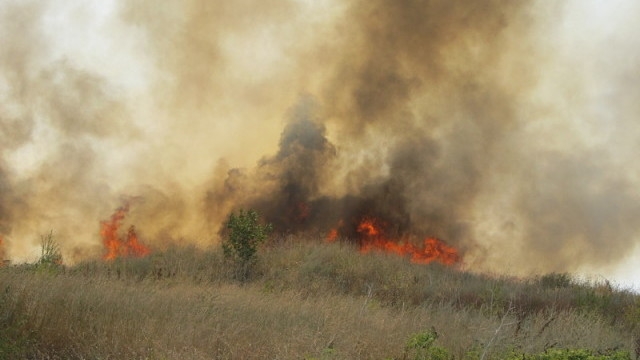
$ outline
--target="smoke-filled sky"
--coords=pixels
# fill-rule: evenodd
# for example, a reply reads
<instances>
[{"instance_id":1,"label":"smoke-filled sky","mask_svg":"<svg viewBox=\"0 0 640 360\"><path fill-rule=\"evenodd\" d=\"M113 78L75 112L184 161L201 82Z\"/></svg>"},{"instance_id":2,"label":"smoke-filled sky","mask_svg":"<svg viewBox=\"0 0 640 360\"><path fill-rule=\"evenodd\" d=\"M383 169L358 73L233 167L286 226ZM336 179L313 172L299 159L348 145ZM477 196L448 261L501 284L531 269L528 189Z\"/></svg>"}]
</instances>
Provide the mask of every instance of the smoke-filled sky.
<instances>
[{"instance_id":1,"label":"smoke-filled sky","mask_svg":"<svg viewBox=\"0 0 640 360\"><path fill-rule=\"evenodd\" d=\"M253 206L282 233L322 233L340 225L344 236L351 236L349 224L363 217L379 217L395 235L434 236L461 250L467 269L520 275L556 271L596 274L627 283L640 280L632 265L640 260L640 163L635 158L640 152L640 40L636 18L640 6L632 0L604 1L589 0L545 1L352 0L128 1L54 1L0 0L0 233L4 256L20 262L38 256L40 235L53 230L68 262L101 255L100 223L126 202L131 207L127 217L144 241L158 248L170 243L211 244L217 242L219 228L230 211Z\"/></svg>"}]
</instances>

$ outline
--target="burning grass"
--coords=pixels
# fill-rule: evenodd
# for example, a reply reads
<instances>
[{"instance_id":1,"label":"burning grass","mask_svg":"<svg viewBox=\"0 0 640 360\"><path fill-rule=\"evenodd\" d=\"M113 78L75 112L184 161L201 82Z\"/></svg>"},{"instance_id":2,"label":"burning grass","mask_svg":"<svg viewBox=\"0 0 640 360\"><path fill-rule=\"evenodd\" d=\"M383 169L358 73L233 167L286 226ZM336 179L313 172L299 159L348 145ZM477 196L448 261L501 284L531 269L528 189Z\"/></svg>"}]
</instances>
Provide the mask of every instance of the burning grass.
<instances>
[{"instance_id":1,"label":"burning grass","mask_svg":"<svg viewBox=\"0 0 640 360\"><path fill-rule=\"evenodd\" d=\"M412 336L433 328L439 335L436 343L458 359L501 358L512 353L538 353L547 349L580 348L603 352L611 349L634 350L634 336L640 329L640 299L637 295L602 284L580 283L567 276L555 274L540 278L511 279L461 272L436 262L425 266L412 263L405 258L377 252L358 255L356 244L337 242L329 244L290 238L272 243L262 249L251 283L238 284L219 250L204 251L193 248L173 248L141 258L118 258L112 261L92 261L69 267L58 273L36 272L25 266L4 267L0 272L0 358L65 359L99 358L198 359L220 358L237 359L281 358L286 359L373 359L406 357L405 345Z\"/></svg>"},{"instance_id":2,"label":"burning grass","mask_svg":"<svg viewBox=\"0 0 640 360\"><path fill-rule=\"evenodd\" d=\"M129 210L129 205L125 204L114 212L108 221L102 221L100 233L104 244L105 252L103 259L108 260L113 260L119 257L143 257L149 255L151 250L139 241L134 226L130 226L124 237L120 232L122 222Z\"/></svg>"},{"instance_id":3,"label":"burning grass","mask_svg":"<svg viewBox=\"0 0 640 360\"><path fill-rule=\"evenodd\" d=\"M360 252L367 253L373 251L389 253L409 258L411 262L419 264L428 264L435 261L447 265L452 265L458 263L461 259L457 249L446 244L438 239L430 237L424 239L419 246L415 244L406 236L398 238L390 236L386 229L385 223L377 218L365 216L360 220L355 227L355 233L359 235L357 240ZM330 230L326 237L327 242L334 242L340 237L340 228L345 228L345 222L340 222L339 228L335 228Z\"/></svg>"}]
</instances>

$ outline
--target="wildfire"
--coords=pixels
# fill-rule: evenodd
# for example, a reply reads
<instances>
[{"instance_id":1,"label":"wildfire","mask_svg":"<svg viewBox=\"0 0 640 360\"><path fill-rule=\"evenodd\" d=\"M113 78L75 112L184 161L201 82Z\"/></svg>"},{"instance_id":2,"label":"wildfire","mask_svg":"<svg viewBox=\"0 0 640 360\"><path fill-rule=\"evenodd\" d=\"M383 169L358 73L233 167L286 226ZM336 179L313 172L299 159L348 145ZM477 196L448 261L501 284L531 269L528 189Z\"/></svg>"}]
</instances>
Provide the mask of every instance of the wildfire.
<instances>
[{"instance_id":1,"label":"wildfire","mask_svg":"<svg viewBox=\"0 0 640 360\"><path fill-rule=\"evenodd\" d=\"M358 225L357 232L368 238L379 237L381 234L381 227L378 221L373 218L364 218Z\"/></svg>"},{"instance_id":2,"label":"wildfire","mask_svg":"<svg viewBox=\"0 0 640 360\"><path fill-rule=\"evenodd\" d=\"M381 251L396 254L402 256L408 256L413 263L426 264L433 261L437 261L447 265L451 265L460 261L460 257L457 250L453 247L449 246L437 239L429 237L423 240L422 247L409 242L391 239L386 236L384 230L384 224L375 218L365 217L358 224L356 230L360 236L360 251L364 253L372 251ZM327 241L334 241L338 236L338 229L332 229L327 236Z\"/></svg>"},{"instance_id":3,"label":"wildfire","mask_svg":"<svg viewBox=\"0 0 640 360\"><path fill-rule=\"evenodd\" d=\"M329 242L335 242L337 239L339 235L338 229L335 228L330 230L326 237L326 241Z\"/></svg>"},{"instance_id":4,"label":"wildfire","mask_svg":"<svg viewBox=\"0 0 640 360\"><path fill-rule=\"evenodd\" d=\"M325 238L327 242L335 242L339 237L339 231L338 229L342 227L344 224L342 220L340 220L337 227L330 230Z\"/></svg>"},{"instance_id":5,"label":"wildfire","mask_svg":"<svg viewBox=\"0 0 640 360\"><path fill-rule=\"evenodd\" d=\"M119 236L119 231L122 221L129 210L129 205L124 205L116 210L109 221L102 221L100 232L106 252L102 259L109 260L113 260L119 257L143 257L151 253L150 249L140 242L133 226L130 227L125 237Z\"/></svg>"}]
</instances>

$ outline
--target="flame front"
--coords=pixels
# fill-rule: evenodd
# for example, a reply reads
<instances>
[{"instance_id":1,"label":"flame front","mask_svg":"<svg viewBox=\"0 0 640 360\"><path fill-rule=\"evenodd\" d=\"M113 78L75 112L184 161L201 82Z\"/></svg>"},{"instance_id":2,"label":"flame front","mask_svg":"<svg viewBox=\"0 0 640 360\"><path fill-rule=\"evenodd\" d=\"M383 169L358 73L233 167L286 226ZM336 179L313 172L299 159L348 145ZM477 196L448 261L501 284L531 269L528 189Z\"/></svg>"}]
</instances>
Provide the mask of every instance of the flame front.
<instances>
[{"instance_id":1,"label":"flame front","mask_svg":"<svg viewBox=\"0 0 640 360\"><path fill-rule=\"evenodd\" d=\"M102 259L109 260L113 260L119 257L143 257L151 253L150 249L140 242L133 226L130 227L125 238L119 236L119 231L122 221L125 217L129 209L128 205L124 205L116 210L109 220L101 222L101 234L106 252Z\"/></svg>"},{"instance_id":2,"label":"flame front","mask_svg":"<svg viewBox=\"0 0 640 360\"><path fill-rule=\"evenodd\" d=\"M358 224L356 230L360 237L360 251L364 253L372 251L379 251L396 254L402 256L408 256L413 263L426 264L435 261L448 265L454 264L460 261L460 257L456 249L435 238L429 237L423 240L422 247L409 242L391 239L386 236L384 229L384 223L372 217L364 217ZM327 236L327 241L334 241L338 236L338 229L332 229Z\"/></svg>"},{"instance_id":3,"label":"flame front","mask_svg":"<svg viewBox=\"0 0 640 360\"><path fill-rule=\"evenodd\" d=\"M124 248L127 256L139 257L143 257L151 253L149 248L148 248L140 242L133 226L131 226L128 231L127 236L127 240L126 240Z\"/></svg>"},{"instance_id":4,"label":"flame front","mask_svg":"<svg viewBox=\"0 0 640 360\"><path fill-rule=\"evenodd\" d=\"M358 224L357 231L366 238L377 238L381 236L381 230L382 232L381 226L378 221L373 218L365 218Z\"/></svg>"}]
</instances>

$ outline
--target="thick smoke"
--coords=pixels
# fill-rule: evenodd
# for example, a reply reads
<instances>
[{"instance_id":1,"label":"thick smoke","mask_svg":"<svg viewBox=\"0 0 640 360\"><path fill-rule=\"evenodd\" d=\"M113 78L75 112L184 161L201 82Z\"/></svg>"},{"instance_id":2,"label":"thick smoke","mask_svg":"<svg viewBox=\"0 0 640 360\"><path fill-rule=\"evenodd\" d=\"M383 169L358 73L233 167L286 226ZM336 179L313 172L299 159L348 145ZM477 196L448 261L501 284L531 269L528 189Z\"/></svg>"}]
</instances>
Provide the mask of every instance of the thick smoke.
<instances>
[{"instance_id":1,"label":"thick smoke","mask_svg":"<svg viewBox=\"0 0 640 360\"><path fill-rule=\"evenodd\" d=\"M345 15L342 31L346 39L338 45L336 68L320 96L325 114L337 128L341 162L293 161L291 165L280 156L262 162L259 168L275 163L286 168L270 175L278 179L275 191L252 191L264 194L273 194L253 203L267 203L274 208L258 206L267 211L269 219L289 213L299 204L311 207L305 211L325 220L332 214L342 214L350 223L363 216L381 217L399 233L415 232L444 239L457 245L474 246L471 219L474 202L488 173L483 170L496 160L502 140L518 122L515 106L526 91L533 75L521 72L519 67L527 65L525 60L516 59L505 70L516 85L504 83L502 72L498 68L518 49L512 49L512 41L531 42L535 28L528 24L530 13L536 10L532 4L498 1L487 3L461 3L453 5L442 1L369 1L353 3ZM321 197L317 192L318 184L308 187L308 179L294 176L297 164L314 165L301 173L317 182L330 173L334 182L324 188L338 187L338 193L347 193L339 197ZM287 140L293 137L286 129L282 135L280 153L287 149ZM370 153L359 160L357 153ZM265 183L263 177L257 175L258 183ZM323 212L325 204L334 208ZM306 143L302 137L295 142Z\"/></svg>"},{"instance_id":2,"label":"thick smoke","mask_svg":"<svg viewBox=\"0 0 640 360\"><path fill-rule=\"evenodd\" d=\"M292 112L290 121L285 127L279 142L279 150L274 156L261 159L255 173L251 175L254 181L257 180L259 187L254 193L253 199L248 199L246 206L256 208L269 216L268 220L272 222L279 230L292 231L309 230L309 226L317 225L323 218L317 218L315 209L311 209L309 202L314 200L321 195L321 186L331 174L323 171L330 169L330 165L335 158L335 147L326 139L324 126L313 118L311 104L304 100ZM240 187L239 191L245 190Z\"/></svg>"},{"instance_id":3,"label":"thick smoke","mask_svg":"<svg viewBox=\"0 0 640 360\"><path fill-rule=\"evenodd\" d=\"M337 154L312 145L326 141L324 128L317 125L316 138L294 137L293 127L307 124L306 115L293 119L282 134L278 155L261 161L253 174L237 169L230 172L221 191L226 194L250 193L252 200L234 204L257 207L282 230L310 229L312 225L327 228L331 222L346 221L341 232L353 237L354 224L366 215L380 218L398 234L414 233L443 239L467 251L469 265L501 270L527 258L527 262L514 272L536 270L575 270L583 264L603 265L624 257L639 233L632 220L639 213L629 179L611 177L612 163L584 144L556 151L547 150L543 138L526 138L532 122L555 116L565 108L543 109L530 99L536 98L546 71L554 65L543 51L551 51L553 47L542 42L550 11L561 11L532 2L493 1L489 2L399 1L352 2L341 28L346 39L339 43L335 70L318 98L328 123L336 128ZM291 141L300 145L296 157L282 158ZM563 134L567 141L581 141L580 137ZM527 112L538 113L542 119L537 119Z\"/></svg>"},{"instance_id":4,"label":"thick smoke","mask_svg":"<svg viewBox=\"0 0 640 360\"><path fill-rule=\"evenodd\" d=\"M622 18L601 39L581 34L594 30L574 25L576 5L569 1L553 4L542 1L351 0L347 1L172 1L159 4L140 0L115 3L95 31L104 42L110 62L98 55L86 60L51 34L51 18L91 12L85 7L64 3L63 10L33 2L9 2L1 6L0 39L0 151L0 233L11 257L27 259L41 233L55 230L69 259L99 255L98 223L126 201L131 208L126 221L135 224L143 240L157 247L174 241L213 244L230 210L254 207L282 233L324 233L338 226L342 235L356 238L355 224L365 216L383 220L390 235L434 236L460 249L469 268L517 273L595 269L620 262L638 240L640 168L631 162L637 151L638 54L620 47L635 30Z\"/></svg>"}]
</instances>

